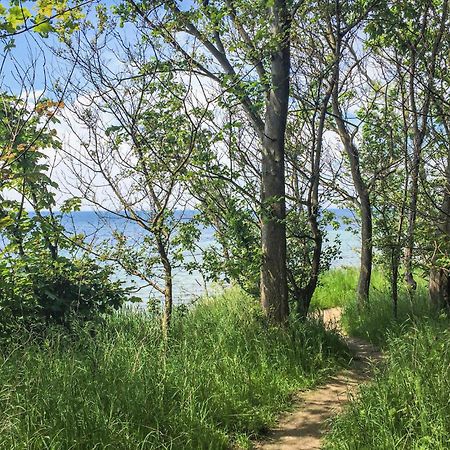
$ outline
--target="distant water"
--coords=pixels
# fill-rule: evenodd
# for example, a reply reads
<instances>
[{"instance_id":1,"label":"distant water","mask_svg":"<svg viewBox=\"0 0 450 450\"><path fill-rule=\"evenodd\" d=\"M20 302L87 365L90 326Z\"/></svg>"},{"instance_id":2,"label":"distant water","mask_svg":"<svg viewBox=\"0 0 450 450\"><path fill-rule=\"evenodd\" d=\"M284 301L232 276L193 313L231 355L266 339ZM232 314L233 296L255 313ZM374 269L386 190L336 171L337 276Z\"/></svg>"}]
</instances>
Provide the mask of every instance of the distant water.
<instances>
[{"instance_id":1,"label":"distant water","mask_svg":"<svg viewBox=\"0 0 450 450\"><path fill-rule=\"evenodd\" d=\"M91 211L80 211L64 217L63 222L69 232L86 234L86 241L98 243L112 238L114 231L121 231L129 238L130 243L135 242L138 246L142 241L144 236L140 227L135 222L124 219L109 213L98 213ZM358 249L360 244L359 237L347 229L342 220L345 217L352 217L349 210L332 210L335 214L341 225L338 230L328 229L328 245L333 244L336 237L340 242L340 257L331 263L333 267L348 266L356 266L359 261ZM177 303L185 303L205 293L211 286L203 280L202 275L198 272L189 273L178 267L174 272L174 298ZM145 303L151 298L160 300L161 296L154 288L146 287L143 281L134 277L130 276L119 270L116 275L117 278L125 281L126 285L133 286L138 289L135 295L142 298ZM198 244L203 249L215 243L213 228L203 228L201 232L201 238ZM179 213L177 218L183 220L190 220L196 211L185 211ZM193 255L185 255L187 260L192 260ZM200 250L194 257L200 259L201 255Z\"/></svg>"}]
</instances>

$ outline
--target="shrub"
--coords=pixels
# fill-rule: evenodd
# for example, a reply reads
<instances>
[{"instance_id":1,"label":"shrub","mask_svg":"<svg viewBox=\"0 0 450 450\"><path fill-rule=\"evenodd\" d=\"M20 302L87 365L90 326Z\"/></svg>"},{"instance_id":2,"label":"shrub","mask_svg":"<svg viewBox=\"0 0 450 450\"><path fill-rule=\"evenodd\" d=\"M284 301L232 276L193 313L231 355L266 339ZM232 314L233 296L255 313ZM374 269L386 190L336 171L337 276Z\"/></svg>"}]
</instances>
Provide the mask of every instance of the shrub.
<instances>
[{"instance_id":1,"label":"shrub","mask_svg":"<svg viewBox=\"0 0 450 450\"><path fill-rule=\"evenodd\" d=\"M77 259L69 259L61 256L54 260L45 255L34 255L23 258L8 258L0 261L0 335L7 336L17 327L38 328L44 325L57 324L68 326L72 320L83 321L93 320L103 314L119 308L126 298L127 292L118 281L111 281L111 268L100 266L87 256Z\"/></svg>"}]
</instances>

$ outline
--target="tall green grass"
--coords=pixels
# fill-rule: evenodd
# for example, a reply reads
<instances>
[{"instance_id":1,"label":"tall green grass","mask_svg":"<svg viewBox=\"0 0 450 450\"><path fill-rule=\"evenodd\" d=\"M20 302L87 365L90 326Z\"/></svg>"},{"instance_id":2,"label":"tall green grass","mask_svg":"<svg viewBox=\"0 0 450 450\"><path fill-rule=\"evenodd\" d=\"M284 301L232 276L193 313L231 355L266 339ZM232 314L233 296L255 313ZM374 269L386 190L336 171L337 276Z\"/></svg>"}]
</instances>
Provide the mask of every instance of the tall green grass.
<instances>
[{"instance_id":1,"label":"tall green grass","mask_svg":"<svg viewBox=\"0 0 450 450\"><path fill-rule=\"evenodd\" d=\"M359 274L358 268L354 267L344 267L329 270L321 276L319 284L312 298L311 307L322 309L344 306L355 301L356 290ZM371 294L375 294L380 291L384 291L387 281L383 274L380 270L374 270L372 275Z\"/></svg>"},{"instance_id":2,"label":"tall green grass","mask_svg":"<svg viewBox=\"0 0 450 450\"><path fill-rule=\"evenodd\" d=\"M417 322L434 315L431 309L427 290L425 286L419 285L418 289L412 296L404 289L399 292L397 319L394 316L392 303L389 290L373 292L370 298L370 302L367 308L359 309L355 300L351 301L345 306L341 322L344 328L349 335L357 336L367 340L378 346L385 346L388 336L397 335L401 335L406 332L408 328L414 326Z\"/></svg>"},{"instance_id":3,"label":"tall green grass","mask_svg":"<svg viewBox=\"0 0 450 450\"><path fill-rule=\"evenodd\" d=\"M399 293L398 316L394 318L389 286L371 293L369 308L358 308L354 299L344 307L342 323L348 334L365 338L384 349L385 361L376 372L373 382L363 386L341 415L334 420L331 432L327 437L325 450L389 450L393 449L416 450L441 450L450 448L450 321L446 316L437 317L436 312L431 310L425 282L420 280L417 291L410 295L404 287Z\"/></svg>"},{"instance_id":4,"label":"tall green grass","mask_svg":"<svg viewBox=\"0 0 450 450\"><path fill-rule=\"evenodd\" d=\"M280 411L288 407L291 392L309 387L323 380L344 361L345 352L337 334L326 331L320 322L291 322L284 328L270 327L254 301L240 292L233 291L215 298L205 300L190 311L175 317L170 340L167 345L162 341L158 321L152 316L133 313L122 313L110 318L97 329L81 328L69 335L58 330L50 330L43 339L35 340L21 336L0 354L0 449L10 450L75 449L224 449L237 442L242 447L249 446L249 437L264 431Z\"/></svg>"},{"instance_id":5,"label":"tall green grass","mask_svg":"<svg viewBox=\"0 0 450 450\"><path fill-rule=\"evenodd\" d=\"M450 448L450 338L449 321L444 318L439 321L428 320L409 329L405 335L387 338L386 366L376 373L373 383L362 387L356 398L349 404L344 413L335 420L325 446L329 450L390 450L396 449L413 450L442 450Z\"/></svg>"}]
</instances>

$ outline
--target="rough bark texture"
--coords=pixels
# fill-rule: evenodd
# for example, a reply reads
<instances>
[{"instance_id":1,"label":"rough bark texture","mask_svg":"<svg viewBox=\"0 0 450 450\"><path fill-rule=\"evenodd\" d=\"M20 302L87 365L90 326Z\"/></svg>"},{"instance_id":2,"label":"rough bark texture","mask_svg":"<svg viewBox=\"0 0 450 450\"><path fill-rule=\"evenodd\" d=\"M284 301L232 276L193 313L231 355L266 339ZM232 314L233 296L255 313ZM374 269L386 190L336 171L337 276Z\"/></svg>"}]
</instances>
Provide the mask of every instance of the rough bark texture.
<instances>
[{"instance_id":1,"label":"rough bark texture","mask_svg":"<svg viewBox=\"0 0 450 450\"><path fill-rule=\"evenodd\" d=\"M276 0L271 10L273 36L279 43L272 56L271 73L271 88L267 94L262 159L262 202L264 210L262 218L261 234L262 244L261 295L261 303L264 310L273 321L283 322L289 314L287 280L286 255L286 233L285 218L286 214L285 195L285 134L287 118L289 95L290 57L290 43L289 39L290 19L286 1Z\"/></svg>"},{"instance_id":2,"label":"rough bark texture","mask_svg":"<svg viewBox=\"0 0 450 450\"><path fill-rule=\"evenodd\" d=\"M288 315L287 271L286 267L285 188L284 150L289 94L290 58L290 32L291 18L287 0L274 0L268 11L268 18L272 26L273 48L270 76L271 80L270 86L267 90L265 120L260 117L257 108L245 91L238 93L240 103L254 129L262 141L261 187L261 198L264 210L261 220L262 257L261 270L261 302L264 309L271 319L282 323ZM232 78L241 79L227 53L219 31L210 39L185 15L176 2L163 2L176 15L180 30L189 34L199 41L214 60L220 65L224 74ZM180 44L174 35L164 29L165 37L172 47L205 76L221 84L221 78L210 71L206 65L192 57ZM250 37L240 23L234 9L233 2L227 1L230 12L230 18L236 28L237 33L248 48L252 50L258 46L258 42L251 42ZM261 84L267 85L266 75L262 62L254 59L251 50L248 56L260 78ZM156 26L142 8L133 0L128 0L131 6L151 29Z\"/></svg>"}]
</instances>

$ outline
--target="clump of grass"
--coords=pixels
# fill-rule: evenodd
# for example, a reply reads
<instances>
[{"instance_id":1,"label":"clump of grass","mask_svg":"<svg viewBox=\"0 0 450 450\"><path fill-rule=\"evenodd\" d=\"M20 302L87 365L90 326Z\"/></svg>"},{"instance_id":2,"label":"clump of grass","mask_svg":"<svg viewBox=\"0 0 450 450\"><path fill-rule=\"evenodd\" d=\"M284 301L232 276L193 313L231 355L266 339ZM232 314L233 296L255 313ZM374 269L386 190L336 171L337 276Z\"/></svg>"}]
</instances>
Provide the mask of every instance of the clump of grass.
<instances>
[{"instance_id":1,"label":"clump of grass","mask_svg":"<svg viewBox=\"0 0 450 450\"><path fill-rule=\"evenodd\" d=\"M323 309L335 307L341 307L354 302L356 294L356 290L359 274L358 268L354 267L343 267L332 269L326 272L321 276L319 285L316 290L312 299L311 307L316 308ZM386 280L383 274L380 270L374 270L372 276L371 291L374 293L385 290Z\"/></svg>"},{"instance_id":2,"label":"clump of grass","mask_svg":"<svg viewBox=\"0 0 450 450\"><path fill-rule=\"evenodd\" d=\"M450 381L450 338L449 321L444 318L439 321L428 320L413 327L403 336L388 337L385 367L376 373L373 383L362 387L357 397L349 404L344 413L335 420L325 446L327 450L392 449L417 450L421 449L446 450L450 441L450 408L449 403Z\"/></svg>"},{"instance_id":3,"label":"clump of grass","mask_svg":"<svg viewBox=\"0 0 450 450\"><path fill-rule=\"evenodd\" d=\"M400 335L417 322L433 315L428 298L428 293L424 285L419 285L418 289L412 296L404 289L400 291L398 303L398 314L396 319L394 316L392 303L388 289L373 292L371 296L368 307L360 309L354 299L345 306L341 322L347 333L351 335L360 337L369 341L378 346L385 345L388 335Z\"/></svg>"},{"instance_id":4,"label":"clump of grass","mask_svg":"<svg viewBox=\"0 0 450 450\"><path fill-rule=\"evenodd\" d=\"M237 442L242 446L249 446L249 438L263 431L280 411L289 406L290 393L322 381L344 361L345 351L337 335L325 330L320 322L291 322L284 328L270 327L254 300L235 290L215 298L205 300L191 310L175 317L170 340L167 345L162 340L158 321L154 316L127 312L116 315L97 328L80 328L69 335L59 330L49 330L43 340L18 339L0 354L0 448L10 450L73 449L224 449Z\"/></svg>"}]
</instances>

